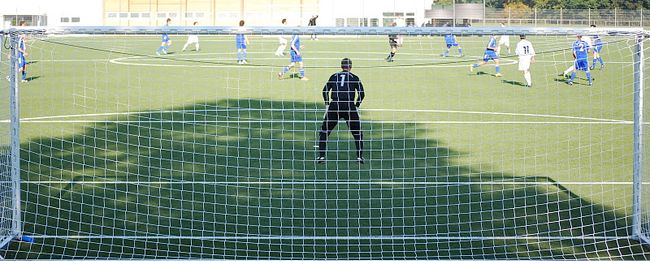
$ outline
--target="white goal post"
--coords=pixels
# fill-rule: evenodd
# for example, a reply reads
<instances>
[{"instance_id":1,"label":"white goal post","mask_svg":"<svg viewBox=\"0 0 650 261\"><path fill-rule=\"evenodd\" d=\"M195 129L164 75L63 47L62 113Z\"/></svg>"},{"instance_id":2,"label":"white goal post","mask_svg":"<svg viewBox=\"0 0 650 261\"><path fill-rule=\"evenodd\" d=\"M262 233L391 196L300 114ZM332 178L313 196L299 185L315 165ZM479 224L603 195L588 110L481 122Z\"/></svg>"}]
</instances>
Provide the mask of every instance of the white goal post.
<instances>
[{"instance_id":1,"label":"white goal post","mask_svg":"<svg viewBox=\"0 0 650 261\"><path fill-rule=\"evenodd\" d=\"M386 259L608 259L641 260L650 256L650 156L644 90L648 32L638 28L422 27L343 28L333 27L165 27L71 27L12 29L0 31L2 46L0 53L0 158L0 245L6 258L197 259ZM359 109L363 126L366 162L359 164L351 156L356 147L342 119L328 140L327 163L315 162L323 113L322 87L344 57L350 57L368 95ZM478 65L490 36L509 35L513 51L520 34L531 39L537 52L532 85L521 82L517 55L501 50L501 64ZM591 74L566 76L576 83L557 75L573 64L571 45L577 35L602 37L612 64ZM307 82L287 67L289 56L274 57L277 36L302 36ZM189 34L201 36L201 51L176 50L164 55L153 53L162 32L170 34L177 49ZM251 37L249 64L234 64L234 35L243 33ZM18 49L20 34L27 34L31 79L20 82ZM441 56L445 35L456 35L463 46L458 57ZM396 62L383 60L389 49L388 34L405 36L404 45L397 47ZM35 239L29 244L13 241L24 236ZM319 40L308 40L311 34L319 34Z\"/></svg>"}]
</instances>

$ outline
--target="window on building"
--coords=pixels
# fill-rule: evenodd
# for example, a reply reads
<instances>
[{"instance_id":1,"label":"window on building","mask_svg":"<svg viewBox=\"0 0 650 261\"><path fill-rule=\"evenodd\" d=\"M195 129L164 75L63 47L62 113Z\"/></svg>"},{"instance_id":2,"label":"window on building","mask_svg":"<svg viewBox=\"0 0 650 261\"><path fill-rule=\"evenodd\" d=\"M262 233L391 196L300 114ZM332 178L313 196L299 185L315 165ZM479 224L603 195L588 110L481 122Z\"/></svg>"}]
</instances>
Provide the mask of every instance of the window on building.
<instances>
[{"instance_id":1,"label":"window on building","mask_svg":"<svg viewBox=\"0 0 650 261\"><path fill-rule=\"evenodd\" d=\"M72 17L71 20L72 23L79 23L80 21L80 17Z\"/></svg>"},{"instance_id":2,"label":"window on building","mask_svg":"<svg viewBox=\"0 0 650 261\"><path fill-rule=\"evenodd\" d=\"M170 13L169 12L168 17L173 18L175 18L179 15L176 13Z\"/></svg>"},{"instance_id":3,"label":"window on building","mask_svg":"<svg viewBox=\"0 0 650 261\"><path fill-rule=\"evenodd\" d=\"M151 14L149 13L141 13L140 16L142 18L150 18L151 16Z\"/></svg>"},{"instance_id":4,"label":"window on building","mask_svg":"<svg viewBox=\"0 0 650 261\"><path fill-rule=\"evenodd\" d=\"M69 21L69 17L61 17L61 20L59 20L63 23L68 23Z\"/></svg>"},{"instance_id":5,"label":"window on building","mask_svg":"<svg viewBox=\"0 0 650 261\"><path fill-rule=\"evenodd\" d=\"M350 27L355 27L359 26L359 19L357 18L347 18L347 26Z\"/></svg>"},{"instance_id":6,"label":"window on building","mask_svg":"<svg viewBox=\"0 0 650 261\"><path fill-rule=\"evenodd\" d=\"M361 18L359 21L359 26L364 27L368 27L369 25L369 19L367 18Z\"/></svg>"},{"instance_id":7,"label":"window on building","mask_svg":"<svg viewBox=\"0 0 650 261\"><path fill-rule=\"evenodd\" d=\"M385 27L392 26L393 23L395 19L393 18L383 18L383 26Z\"/></svg>"},{"instance_id":8,"label":"window on building","mask_svg":"<svg viewBox=\"0 0 650 261\"><path fill-rule=\"evenodd\" d=\"M409 26L415 26L415 19L413 18L406 18L405 21L406 21L406 25Z\"/></svg>"},{"instance_id":9,"label":"window on building","mask_svg":"<svg viewBox=\"0 0 650 261\"><path fill-rule=\"evenodd\" d=\"M192 18L194 17L194 13L190 12L186 12L185 14L185 18Z\"/></svg>"},{"instance_id":10,"label":"window on building","mask_svg":"<svg viewBox=\"0 0 650 261\"><path fill-rule=\"evenodd\" d=\"M379 19L377 18L371 18L370 21L370 26L373 27L378 27L379 25Z\"/></svg>"},{"instance_id":11,"label":"window on building","mask_svg":"<svg viewBox=\"0 0 650 261\"><path fill-rule=\"evenodd\" d=\"M197 12L196 14L195 12L195 17L198 18L203 18L205 17L205 13L201 12Z\"/></svg>"},{"instance_id":12,"label":"window on building","mask_svg":"<svg viewBox=\"0 0 650 261\"><path fill-rule=\"evenodd\" d=\"M121 18L128 18L128 13L124 12L125 13L120 13L119 16Z\"/></svg>"},{"instance_id":13,"label":"window on building","mask_svg":"<svg viewBox=\"0 0 650 261\"><path fill-rule=\"evenodd\" d=\"M140 13L130 13L130 18L139 18L140 17Z\"/></svg>"},{"instance_id":14,"label":"window on building","mask_svg":"<svg viewBox=\"0 0 650 261\"><path fill-rule=\"evenodd\" d=\"M343 18L336 18L335 22L336 26L337 27L341 27L345 26L345 19Z\"/></svg>"},{"instance_id":15,"label":"window on building","mask_svg":"<svg viewBox=\"0 0 650 261\"><path fill-rule=\"evenodd\" d=\"M107 14L107 18L116 18L119 16L117 15L119 14L112 12Z\"/></svg>"},{"instance_id":16,"label":"window on building","mask_svg":"<svg viewBox=\"0 0 650 261\"><path fill-rule=\"evenodd\" d=\"M167 14L165 13L158 13L157 16L159 18L166 18L167 16Z\"/></svg>"}]
</instances>

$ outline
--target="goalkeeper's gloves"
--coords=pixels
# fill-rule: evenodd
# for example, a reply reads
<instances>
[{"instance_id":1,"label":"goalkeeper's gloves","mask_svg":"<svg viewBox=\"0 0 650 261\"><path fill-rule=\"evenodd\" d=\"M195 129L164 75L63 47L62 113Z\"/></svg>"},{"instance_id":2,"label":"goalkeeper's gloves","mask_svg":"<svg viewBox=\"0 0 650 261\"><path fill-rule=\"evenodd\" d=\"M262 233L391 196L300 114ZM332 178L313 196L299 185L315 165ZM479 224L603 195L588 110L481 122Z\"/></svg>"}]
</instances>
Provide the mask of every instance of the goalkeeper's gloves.
<instances>
[{"instance_id":1,"label":"goalkeeper's gloves","mask_svg":"<svg viewBox=\"0 0 650 261\"><path fill-rule=\"evenodd\" d=\"M356 102L358 103L355 103L355 107L358 107L356 108L360 107L361 103L360 102Z\"/></svg>"}]
</instances>

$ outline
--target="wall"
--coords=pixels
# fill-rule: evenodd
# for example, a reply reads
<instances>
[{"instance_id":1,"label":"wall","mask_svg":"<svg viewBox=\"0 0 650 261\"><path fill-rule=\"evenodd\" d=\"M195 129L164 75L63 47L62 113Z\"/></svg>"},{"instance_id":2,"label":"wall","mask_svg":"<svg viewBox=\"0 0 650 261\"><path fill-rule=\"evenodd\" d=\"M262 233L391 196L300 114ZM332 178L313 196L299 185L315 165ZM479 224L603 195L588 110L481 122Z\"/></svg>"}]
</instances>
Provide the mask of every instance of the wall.
<instances>
[{"instance_id":1,"label":"wall","mask_svg":"<svg viewBox=\"0 0 650 261\"><path fill-rule=\"evenodd\" d=\"M309 18L312 14L317 13L319 0L104 0L104 9L105 25L120 26L155 26L164 24L167 18L172 18L172 25L180 25L185 26L192 25L195 20L201 25L236 26L241 19L246 20L246 26L267 26L280 25L281 18L287 18L290 25L306 25Z\"/></svg>"}]
</instances>

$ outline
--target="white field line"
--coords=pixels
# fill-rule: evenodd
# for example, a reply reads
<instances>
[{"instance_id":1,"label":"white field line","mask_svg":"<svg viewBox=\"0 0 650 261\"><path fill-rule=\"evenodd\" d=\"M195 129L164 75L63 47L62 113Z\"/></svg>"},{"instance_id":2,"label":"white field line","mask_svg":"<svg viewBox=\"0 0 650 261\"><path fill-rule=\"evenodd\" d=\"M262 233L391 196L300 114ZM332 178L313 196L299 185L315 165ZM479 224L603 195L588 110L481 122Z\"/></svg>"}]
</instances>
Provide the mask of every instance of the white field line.
<instances>
[{"instance_id":1,"label":"white field line","mask_svg":"<svg viewBox=\"0 0 650 261\"><path fill-rule=\"evenodd\" d=\"M139 123L142 124L160 123L175 124L208 124L231 123L319 123L323 120L239 120L217 121L142 121L132 120L134 121L106 120L36 120L32 121L26 121L21 123L43 123L47 124L56 123L98 123L131 124ZM370 120L362 120L361 123L373 123L396 124L486 124L490 125L503 124L510 124L514 125L521 124L539 124L543 125L547 124L554 125L629 125L634 123L632 122L561 122L529 121L392 121ZM6 123L9 121L4 121L2 122Z\"/></svg>"},{"instance_id":2,"label":"white field line","mask_svg":"<svg viewBox=\"0 0 650 261\"><path fill-rule=\"evenodd\" d=\"M272 67L279 67L281 66L270 65L248 66L224 64L201 65L173 64L151 63L147 63L147 61L161 61L153 56L129 56L112 59L108 62L120 65L164 67L181 67L204 68L251 68ZM411 68L464 68L470 65L468 63L456 64L441 64L419 65L409 65L383 66L380 68L388 69ZM353 58L354 60L371 61L382 61L384 53L372 52L355 52L355 54L377 54L379 58ZM233 61L232 53L216 53L226 55L226 58L218 59L209 59L207 60L201 59L198 61ZM446 60L427 59L417 58L412 58L410 59L405 59L402 61L416 61L421 62L448 61ZM502 62L501 65L510 65L517 64L517 61L509 58L501 58ZM287 57L274 57L272 58L253 58L256 60L287 60ZM312 57L308 60L338 60L338 58L324 58ZM404 53L400 55L409 55L422 56L427 54L408 53ZM327 52L317 51L311 53L320 53L331 54L334 52ZM479 59L481 57L475 56L465 56L469 58ZM162 57L178 57L173 54L164 56ZM186 61L173 61L176 62L191 62L191 60ZM430 56L440 56L437 54L433 54ZM494 66L493 64L489 64L486 66Z\"/></svg>"},{"instance_id":3,"label":"white field line","mask_svg":"<svg viewBox=\"0 0 650 261\"><path fill-rule=\"evenodd\" d=\"M48 239L57 239L61 238L74 239L137 239L141 240L154 239L174 239L197 240L240 240L244 241L253 240L397 240L401 241L408 240L470 240L474 241L479 240L540 240L544 241L549 240L623 240L633 239L629 236L616 237L612 236L496 236L492 237L486 236L415 236L404 235L396 236L272 236L200 236L185 236L163 235L157 234L148 236L125 236L103 235L28 235L33 238Z\"/></svg>"},{"instance_id":4,"label":"white field line","mask_svg":"<svg viewBox=\"0 0 650 261\"><path fill-rule=\"evenodd\" d=\"M209 123L222 122L264 122L269 120L239 120L235 119L226 121L188 121L134 120L73 120L73 118L102 117L124 116L153 115L165 113L185 113L190 114L195 113L199 114L206 113L229 111L279 111L286 112L290 111L305 112L320 112L324 109L260 109L238 108L229 108L227 109L203 110L171 110L127 112L116 112L83 114L58 115L35 117L21 118L21 123L81 123L104 122L108 123L131 122L152 122L156 123L165 122ZM554 124L632 124L632 121L626 120L574 116L543 114L500 112L447 110L407 109L364 109L361 111L378 112L424 113L443 113L460 114L514 116L536 118L541 118L575 120L572 122L556 121L552 122L544 121L375 121L373 122L396 123L493 123L491 124L504 123L516 124L525 123ZM290 120L280 122L313 122L311 121L294 121ZM2 120L0 123L8 123L10 120ZM279 122L274 119L273 122Z\"/></svg>"},{"instance_id":5,"label":"white field line","mask_svg":"<svg viewBox=\"0 0 650 261\"><path fill-rule=\"evenodd\" d=\"M457 182L434 181L428 182L402 181L376 180L355 181L333 180L294 181L233 181L229 182L225 181L132 181L107 180L103 181L81 181L59 180L35 181L24 180L20 182L26 184L106 184L125 184L129 185L136 184L159 185L247 185L345 185L382 185L391 186L408 185L412 186L423 185L430 186L443 185L447 186L452 185L527 185L540 186L549 185L553 186L558 184L565 185L590 185L601 186L605 185L618 186L631 186L634 182L563 182L559 181L555 182L545 181L547 182L505 181L479 181ZM650 182L643 182L642 185L650 185Z\"/></svg>"}]
</instances>

